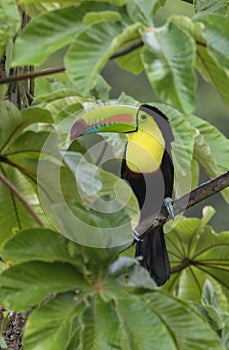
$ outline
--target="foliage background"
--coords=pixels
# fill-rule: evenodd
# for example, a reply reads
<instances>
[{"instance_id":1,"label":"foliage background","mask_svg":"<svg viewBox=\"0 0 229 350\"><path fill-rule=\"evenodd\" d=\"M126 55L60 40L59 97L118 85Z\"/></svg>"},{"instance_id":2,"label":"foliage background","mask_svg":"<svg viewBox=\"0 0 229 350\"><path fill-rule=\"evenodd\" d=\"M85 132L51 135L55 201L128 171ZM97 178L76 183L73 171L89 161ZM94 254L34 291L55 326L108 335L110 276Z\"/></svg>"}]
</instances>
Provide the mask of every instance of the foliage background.
<instances>
[{"instance_id":1,"label":"foliage background","mask_svg":"<svg viewBox=\"0 0 229 350\"><path fill-rule=\"evenodd\" d=\"M125 209L107 216L90 209L97 199L86 194L83 201L76 187L83 189L90 185L90 177L74 178L80 159L92 142L100 142L101 136L68 144L68 132L77 114L90 104L109 102L111 98L123 103L150 102L161 101L158 105L169 116L172 126L184 143L186 152L180 151L177 143L173 144L180 184L184 182L186 172L182 178L182 170L192 166L192 187L196 187L205 177L213 177L228 169L229 154L228 129L228 112L217 95L216 89L227 107L229 103L228 68L228 2L197 0L192 5L179 1L136 1L112 0L105 2L95 1L41 2L37 0L8 1L0 3L1 35L0 52L2 56L3 75L18 74L30 71L43 69L65 64L66 72L36 79L34 101L31 107L31 93L33 86L21 83L0 86L0 164L1 170L0 195L0 250L1 256L0 303L5 309L1 344L4 349L17 338L8 332L11 325L7 318L11 310L29 316L22 341L26 350L51 349L159 349L228 349L229 330L228 311L228 222L226 212L228 208L228 190L224 190L219 202L215 202L217 215L212 207L201 207L200 217L181 218L166 236L172 269L172 277L164 287L158 289L145 270L141 268L133 257L133 247L123 252L124 247L101 249L91 248L74 243L79 234L88 235L83 226L74 225L63 208L61 197L54 179L55 174L60 175L61 191L70 211L99 231L101 227L114 227L121 222L128 224L131 238L130 222L138 208L133 194ZM85 160L85 174L91 174L97 168L96 182L101 198L114 198L114 187L117 177L108 173L106 168L96 167L97 155L91 154ZM144 66L144 72L139 76L131 75L118 67L109 57L143 39L145 44L127 55L121 55L116 62L124 68L138 74ZM123 137L105 137L116 159L114 167L120 166L120 151L123 147ZM197 99L195 103L195 77L192 70L194 65L199 70ZM50 135L54 135L49 150L41 151ZM121 202L130 193L127 186L123 183ZM40 202L42 198L47 205L45 210L53 221L48 221ZM100 71L113 88L109 96L109 87L99 74ZM202 79L212 78L214 83L212 87ZM26 30L20 34L21 17ZM209 222L214 217L215 233ZM163 83L169 74L171 85ZM202 60L195 60L195 49ZM223 134L207 123L212 122ZM206 170L199 179L200 168ZM61 152L67 148L64 160ZM66 231L74 241L66 238ZM159 26L163 29L148 30ZM28 15L34 19L28 23ZM161 63L154 69L155 62Z\"/></svg>"}]
</instances>

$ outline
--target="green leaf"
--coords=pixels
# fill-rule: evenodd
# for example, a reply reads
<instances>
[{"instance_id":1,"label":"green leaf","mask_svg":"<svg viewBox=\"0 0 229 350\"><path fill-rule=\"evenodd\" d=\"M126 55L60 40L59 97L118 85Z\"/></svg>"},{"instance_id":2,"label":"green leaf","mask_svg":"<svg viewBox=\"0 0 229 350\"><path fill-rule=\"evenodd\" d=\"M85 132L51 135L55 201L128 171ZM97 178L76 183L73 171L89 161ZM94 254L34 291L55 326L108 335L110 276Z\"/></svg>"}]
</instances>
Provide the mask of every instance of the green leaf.
<instances>
[{"instance_id":1,"label":"green leaf","mask_svg":"<svg viewBox=\"0 0 229 350\"><path fill-rule=\"evenodd\" d=\"M202 349L200 350L214 349L225 350L225 349L219 337L206 323L199 313L198 314L190 304L187 304L163 294L156 296L153 293L146 296L145 300L148 307L158 315L160 315L161 321L169 334L173 343L172 347L170 349L179 349L183 350ZM169 348L165 344L165 349ZM173 322L175 318L177 322ZM160 346L160 350L164 348ZM187 333L187 327L189 331Z\"/></svg>"},{"instance_id":2,"label":"green leaf","mask_svg":"<svg viewBox=\"0 0 229 350\"><path fill-rule=\"evenodd\" d=\"M0 222L0 245L5 241L10 238L19 230L23 228L28 228L37 227L38 224L18 198L11 193L9 188L4 184L0 181L0 191L1 195L0 202L0 209L1 213ZM42 222L46 222L46 220L41 207L37 196L32 185L19 171L14 168L4 164L0 164L0 169L3 173L7 180L15 186L17 190L24 199L38 216Z\"/></svg>"},{"instance_id":3,"label":"green leaf","mask_svg":"<svg viewBox=\"0 0 229 350\"><path fill-rule=\"evenodd\" d=\"M105 214L111 214L124 208L129 214L131 218L137 220L139 209L138 202L130 188L125 182L111 173L96 167L95 165L88 163L86 159L80 154L68 152L65 156L65 161L76 177L77 183L80 189L81 195L91 208L102 212Z\"/></svg>"},{"instance_id":4,"label":"green leaf","mask_svg":"<svg viewBox=\"0 0 229 350\"><path fill-rule=\"evenodd\" d=\"M39 155L46 140L49 135L49 132L42 132L26 131L18 137L17 138L14 142L10 143L4 153L4 156L6 156L10 159L13 160L12 154L13 155L17 155L17 159L15 156L15 160L21 159L18 157L27 157L31 159L34 158L34 159L38 159Z\"/></svg>"},{"instance_id":5,"label":"green leaf","mask_svg":"<svg viewBox=\"0 0 229 350\"><path fill-rule=\"evenodd\" d=\"M204 47L205 46L198 45L198 54L196 64L197 69L198 69L205 79L213 84L217 90L223 101L228 108L229 104L229 85L228 80L229 82L228 76L229 78L228 70L226 70L220 65L219 64L211 52Z\"/></svg>"},{"instance_id":6,"label":"green leaf","mask_svg":"<svg viewBox=\"0 0 229 350\"><path fill-rule=\"evenodd\" d=\"M111 88L111 87L105 80L101 75L98 75L96 79L96 81L94 89L93 88L92 93L95 97L95 98L104 102L109 100L109 95Z\"/></svg>"},{"instance_id":7,"label":"green leaf","mask_svg":"<svg viewBox=\"0 0 229 350\"><path fill-rule=\"evenodd\" d=\"M85 27L82 21L84 15L89 11L100 11L101 9L105 9L110 5L100 4L91 3L85 3L78 6L66 7L53 11L48 12L32 20L16 40L13 53L13 66L29 64L39 65L53 53L72 42L75 36L79 34L83 29ZM32 45L33 49L32 50L28 50L29 45Z\"/></svg>"},{"instance_id":8,"label":"green leaf","mask_svg":"<svg viewBox=\"0 0 229 350\"><path fill-rule=\"evenodd\" d=\"M130 216L135 220L137 225L138 217L138 204L134 195L127 184L115 176L100 169L87 162L86 158L82 154L75 152L66 152L64 161L72 172L63 175L62 179L67 191L66 196L63 197L63 188L60 184L59 173L61 165L55 161L51 163L48 155L49 143L53 144L51 138L44 147L42 158L39 162L38 174L39 196L42 206L47 216L54 226L68 238L78 243L90 246L103 247L121 245L132 240L132 232L130 220ZM75 174L77 182L73 179ZM63 159L59 157L60 163Z\"/></svg>"},{"instance_id":9,"label":"green leaf","mask_svg":"<svg viewBox=\"0 0 229 350\"><path fill-rule=\"evenodd\" d=\"M25 311L29 308L39 303L51 293L58 293L81 289L86 283L80 273L75 268L68 264L57 263L31 262L14 266L2 273L0 277L0 287L1 285L0 298L1 304L5 306L6 308L21 311Z\"/></svg>"},{"instance_id":10,"label":"green leaf","mask_svg":"<svg viewBox=\"0 0 229 350\"><path fill-rule=\"evenodd\" d=\"M67 293L58 295L47 304L41 306L34 310L27 321L23 338L23 344L26 350L52 349L61 350L67 349L72 337L77 337L79 330L79 318L83 312L85 306L83 302L79 303L76 297L75 293Z\"/></svg>"},{"instance_id":11,"label":"green leaf","mask_svg":"<svg viewBox=\"0 0 229 350\"><path fill-rule=\"evenodd\" d=\"M202 301L203 305L210 306L212 306L215 310L219 311L220 309L220 307L217 295L211 282L207 280L204 285L203 290L202 297Z\"/></svg>"},{"instance_id":12,"label":"green leaf","mask_svg":"<svg viewBox=\"0 0 229 350\"><path fill-rule=\"evenodd\" d=\"M150 0L152 1L144 0L135 0L131 1L127 1L127 10L128 14L133 21L142 23L147 26L153 26L153 23L152 18L154 9L158 1L156 0Z\"/></svg>"},{"instance_id":13,"label":"green leaf","mask_svg":"<svg viewBox=\"0 0 229 350\"><path fill-rule=\"evenodd\" d=\"M228 295L229 284L227 277L229 268L228 261L229 232L223 232L216 234L210 226L206 226L207 222L211 217L213 213L211 208L204 208L203 219L191 218L181 218L174 229L170 233L166 235L168 249L173 273L171 278L164 288L169 291L175 291L179 297L197 302L201 300L202 290L204 284L207 279L215 283Z\"/></svg>"},{"instance_id":14,"label":"green leaf","mask_svg":"<svg viewBox=\"0 0 229 350\"><path fill-rule=\"evenodd\" d=\"M74 243L67 240L62 236L53 231L46 229L36 229L30 229L21 231L15 235L12 239L8 240L4 246L1 250L1 255L4 260L8 264L14 265L26 262L36 261L51 262L59 261L60 262L67 262L73 264L78 264L78 251L77 247Z\"/></svg>"},{"instance_id":15,"label":"green leaf","mask_svg":"<svg viewBox=\"0 0 229 350\"><path fill-rule=\"evenodd\" d=\"M148 32L145 32L144 39L146 46L142 56L144 66L149 80L159 97L166 102L173 104L177 108L183 110L187 115L194 110L194 94L196 85L196 81L192 65L193 65L195 52L194 43L191 37L178 27L172 23L168 23L165 27Z\"/></svg>"},{"instance_id":16,"label":"green leaf","mask_svg":"<svg viewBox=\"0 0 229 350\"><path fill-rule=\"evenodd\" d=\"M70 43L78 31L82 30L83 26L81 20L86 11L87 10L80 7L68 7L49 12L43 15L37 17L31 21L23 32L16 40L13 53L13 60L12 64L15 66L29 64L39 65L54 52ZM29 45L33 45L33 50L28 50Z\"/></svg>"},{"instance_id":17,"label":"green leaf","mask_svg":"<svg viewBox=\"0 0 229 350\"><path fill-rule=\"evenodd\" d=\"M35 100L35 103L45 102L48 103L54 101L52 102L57 102L57 100L59 100L63 99L67 97L72 97L74 100L74 96L79 103L80 98L79 94L73 89L66 88L62 88L54 91L50 88L50 90L48 91L42 91L42 95L41 93ZM42 88L43 90L43 85Z\"/></svg>"},{"instance_id":18,"label":"green leaf","mask_svg":"<svg viewBox=\"0 0 229 350\"><path fill-rule=\"evenodd\" d=\"M218 1L212 0L196 0L194 1L195 11L197 12L201 12L214 13L224 15L228 15L229 13L229 5L227 0L216 0Z\"/></svg>"},{"instance_id":19,"label":"green leaf","mask_svg":"<svg viewBox=\"0 0 229 350\"><path fill-rule=\"evenodd\" d=\"M204 32L206 36L206 40L208 48L217 60L219 65L229 69L229 23L228 19L221 16L213 15L207 15L200 14L194 17L194 22L199 22L204 23Z\"/></svg>"},{"instance_id":20,"label":"green leaf","mask_svg":"<svg viewBox=\"0 0 229 350\"><path fill-rule=\"evenodd\" d=\"M120 336L121 330L118 326L119 322L118 316L115 309L113 304L105 302L100 296L96 296L90 301L91 307L87 309L83 316L82 321L85 326L81 333L81 345L84 350L97 350L95 349L107 350L120 349Z\"/></svg>"},{"instance_id":21,"label":"green leaf","mask_svg":"<svg viewBox=\"0 0 229 350\"><path fill-rule=\"evenodd\" d=\"M191 168L193 156L195 138L194 133L194 129L189 127L190 125L185 117L176 109L164 104L158 103L154 103L152 104L160 109L169 119L174 135L175 140L172 143L172 151L173 159L175 170L175 181L174 190L176 194L176 198L190 191L192 184L192 177Z\"/></svg>"},{"instance_id":22,"label":"green leaf","mask_svg":"<svg viewBox=\"0 0 229 350\"><path fill-rule=\"evenodd\" d=\"M15 0L10 0L6 1L1 1L0 6L0 35L1 39L0 44L0 58L1 58L5 51L6 47L9 42L11 38L13 38L19 28L20 24L20 17L18 9Z\"/></svg>"},{"instance_id":23,"label":"green leaf","mask_svg":"<svg viewBox=\"0 0 229 350\"><path fill-rule=\"evenodd\" d=\"M52 122L52 118L49 112L41 108L37 107L33 107L26 109L21 112L12 104L8 101L4 101L0 103L0 112L1 116L0 125L0 151L1 153L5 152L8 144L16 139L16 138L22 131L26 127L31 124L38 122L48 123Z\"/></svg>"},{"instance_id":24,"label":"green leaf","mask_svg":"<svg viewBox=\"0 0 229 350\"><path fill-rule=\"evenodd\" d=\"M217 129L211 124L206 121L195 116L190 116L188 120L191 125L196 128L197 132L196 132L194 153L194 157L210 176L212 178L220 175L229 169L229 140ZM225 189L225 190L221 192L227 202L229 202L229 189Z\"/></svg>"},{"instance_id":25,"label":"green leaf","mask_svg":"<svg viewBox=\"0 0 229 350\"><path fill-rule=\"evenodd\" d=\"M190 18L182 16L177 16L172 18L171 16L170 21L174 23L179 27L186 31L190 35L192 36L196 43L196 60L195 65L196 67L202 75L204 79L208 81L214 85L224 102L228 107L229 103L229 86L228 71L223 66L228 64L228 59L223 53L225 49L224 45L221 44L229 41L228 40L225 29L222 29L219 23L222 17L218 16L218 20L213 21L217 22L216 31L215 33L214 30L210 25L209 29L205 29L207 28L201 20L202 16L193 17L195 22L192 22ZM223 57L222 64L218 61L219 57ZM224 31L221 38L222 31ZM213 18L217 17L217 16L213 16ZM224 17L223 20L224 23Z\"/></svg>"},{"instance_id":26,"label":"green leaf","mask_svg":"<svg viewBox=\"0 0 229 350\"><path fill-rule=\"evenodd\" d=\"M101 2L91 1L87 1L74 6L69 6L42 14L34 18L27 26L24 31L20 34L16 40L13 53L13 60L12 64L15 66L28 64L39 65L43 62L53 53L67 45L71 44L75 37L79 35L85 29L85 25L83 21L84 15L88 16L90 12L96 12L101 18L100 11L113 11L115 14L115 6ZM33 45L33 50L28 50L28 45ZM119 6L120 1L113 1L109 1L115 3ZM74 1L71 5L75 5ZM117 13L116 17L118 16L118 12Z\"/></svg>"},{"instance_id":27,"label":"green leaf","mask_svg":"<svg viewBox=\"0 0 229 350\"><path fill-rule=\"evenodd\" d=\"M122 68L136 75L140 74L144 69L144 67L141 58L142 48L140 47L116 59L117 64Z\"/></svg>"},{"instance_id":28,"label":"green leaf","mask_svg":"<svg viewBox=\"0 0 229 350\"><path fill-rule=\"evenodd\" d=\"M199 314L187 304L179 301L160 292L154 292L152 293L143 294L139 297L133 295L123 296L116 300L116 307L122 326L121 349L143 349L162 350L166 349L175 350L179 349L184 350L198 349L201 343L201 350L208 349L212 346L214 349L223 350L224 348L219 338L209 327ZM187 333L187 326L189 330Z\"/></svg>"},{"instance_id":29,"label":"green leaf","mask_svg":"<svg viewBox=\"0 0 229 350\"><path fill-rule=\"evenodd\" d=\"M85 14L85 15L83 18L83 23L86 25L94 25L101 22L107 22L120 21L121 19L121 17L119 13L115 11L108 11L92 12L92 11L90 12Z\"/></svg>"},{"instance_id":30,"label":"green leaf","mask_svg":"<svg viewBox=\"0 0 229 350\"><path fill-rule=\"evenodd\" d=\"M86 92L93 86L95 79L114 52L120 48L125 42L125 45L134 38L135 38L140 26L139 24L135 24L123 30L123 29L120 23L113 23L103 22L105 23L100 23L93 26L83 33L78 36L65 57L65 64L70 77L75 83L78 90Z\"/></svg>"},{"instance_id":31,"label":"green leaf","mask_svg":"<svg viewBox=\"0 0 229 350\"><path fill-rule=\"evenodd\" d=\"M222 312L220 308L219 300L214 288L213 284L208 280L206 280L206 281L203 288L202 297L202 302L203 306L198 307L198 308L208 320L210 326L219 334L223 327Z\"/></svg>"}]
</instances>

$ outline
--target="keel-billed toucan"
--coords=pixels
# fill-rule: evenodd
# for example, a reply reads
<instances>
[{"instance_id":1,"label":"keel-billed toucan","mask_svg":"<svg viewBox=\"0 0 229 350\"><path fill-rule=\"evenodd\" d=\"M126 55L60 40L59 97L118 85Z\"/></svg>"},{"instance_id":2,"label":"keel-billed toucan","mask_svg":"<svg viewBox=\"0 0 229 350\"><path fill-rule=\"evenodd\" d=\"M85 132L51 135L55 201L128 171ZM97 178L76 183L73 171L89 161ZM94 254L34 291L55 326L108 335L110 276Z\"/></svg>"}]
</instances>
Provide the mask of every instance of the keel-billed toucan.
<instances>
[{"instance_id":1,"label":"keel-billed toucan","mask_svg":"<svg viewBox=\"0 0 229 350\"><path fill-rule=\"evenodd\" d=\"M172 196L174 173L173 163L171 155L171 143L173 139L173 135L167 118L161 111L154 107L147 105L142 105L138 108L133 106L123 105L112 105L100 107L85 114L73 124L70 133L71 140L86 134L102 132L110 132L127 133L127 141L122 162L121 171L121 177L129 183L138 200L141 211L141 220L149 216L154 217L158 215L163 205L164 199ZM149 271L151 276L159 286L164 284L168 279L170 275L170 266L164 238L163 227L159 226L146 233L143 239L136 241L136 256L142 256L141 264Z\"/></svg>"}]
</instances>

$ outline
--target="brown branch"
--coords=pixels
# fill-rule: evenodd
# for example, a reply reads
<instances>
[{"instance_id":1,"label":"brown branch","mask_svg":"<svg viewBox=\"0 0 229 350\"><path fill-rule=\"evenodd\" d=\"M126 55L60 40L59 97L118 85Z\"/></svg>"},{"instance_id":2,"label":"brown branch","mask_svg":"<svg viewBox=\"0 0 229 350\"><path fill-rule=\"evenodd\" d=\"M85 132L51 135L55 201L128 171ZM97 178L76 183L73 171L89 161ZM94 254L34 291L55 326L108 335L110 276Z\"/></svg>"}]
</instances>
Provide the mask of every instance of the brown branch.
<instances>
[{"instance_id":1,"label":"brown branch","mask_svg":"<svg viewBox=\"0 0 229 350\"><path fill-rule=\"evenodd\" d=\"M62 67L51 68L40 71L30 72L22 74L14 75L6 77L7 78L0 79L0 84L4 84L9 83L14 81L18 81L27 79L39 77L53 74L63 72L65 71L65 67L64 66L60 66Z\"/></svg>"},{"instance_id":2,"label":"brown branch","mask_svg":"<svg viewBox=\"0 0 229 350\"><path fill-rule=\"evenodd\" d=\"M174 214L175 216L183 212L190 207L194 206L196 204L218 192L222 191L224 189L229 186L229 171L201 185L195 189L174 201L173 206ZM140 223L136 230L139 235L142 236L150 229L152 229L157 226L162 225L168 220L172 217L168 216L167 210L163 207L158 217L152 219L152 217L148 217Z\"/></svg>"},{"instance_id":3,"label":"brown branch","mask_svg":"<svg viewBox=\"0 0 229 350\"><path fill-rule=\"evenodd\" d=\"M113 59L120 57L133 51L143 46L144 44L144 42L143 41L139 41L135 43L131 45L131 46L119 51L114 54L109 58L110 60Z\"/></svg>"},{"instance_id":4,"label":"brown branch","mask_svg":"<svg viewBox=\"0 0 229 350\"><path fill-rule=\"evenodd\" d=\"M14 81L18 81L22 80L44 76L58 73L66 71L64 66L60 66L60 67L46 69L41 71L31 72L30 72L23 74L14 75L6 77L3 77L0 81L0 85L3 84L9 83ZM144 45L143 41L140 41L135 43L129 47L119 51L114 54L110 57L110 60L113 59L120 57L131 52Z\"/></svg>"},{"instance_id":5,"label":"brown branch","mask_svg":"<svg viewBox=\"0 0 229 350\"><path fill-rule=\"evenodd\" d=\"M33 209L29 204L19 192L15 186L5 177L3 173L0 173L0 181L15 195L26 209L31 215L38 224L41 227L45 227L44 223L41 220Z\"/></svg>"}]
</instances>

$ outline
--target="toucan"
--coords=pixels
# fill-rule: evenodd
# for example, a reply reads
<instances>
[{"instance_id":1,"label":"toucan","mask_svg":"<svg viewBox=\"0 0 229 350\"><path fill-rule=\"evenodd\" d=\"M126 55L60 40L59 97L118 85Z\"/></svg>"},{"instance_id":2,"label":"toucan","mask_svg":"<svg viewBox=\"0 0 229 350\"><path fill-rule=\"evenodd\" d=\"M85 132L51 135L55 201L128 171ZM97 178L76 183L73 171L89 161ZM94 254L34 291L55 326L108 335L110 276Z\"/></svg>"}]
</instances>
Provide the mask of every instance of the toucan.
<instances>
[{"instance_id":1,"label":"toucan","mask_svg":"<svg viewBox=\"0 0 229 350\"><path fill-rule=\"evenodd\" d=\"M126 133L127 139L121 166L121 178L128 182L136 196L140 207L140 221L150 216L153 218L159 214L164 203L169 213L173 212L171 207L174 177L174 168L172 159L171 144L174 138L168 119L162 111L153 106L144 104L139 107L128 105L107 105L99 107L84 114L78 119L74 123L70 131L70 139L73 140L81 135L104 132L109 132ZM162 225L149 230L140 239L135 231L136 251L136 257L139 257L140 264L147 269L158 286L162 285L170 278L170 265Z\"/></svg>"}]
</instances>

